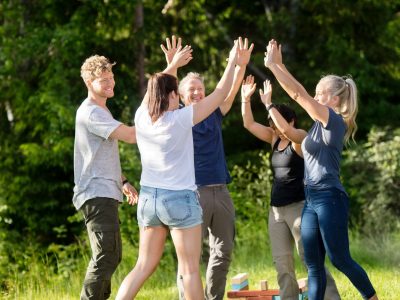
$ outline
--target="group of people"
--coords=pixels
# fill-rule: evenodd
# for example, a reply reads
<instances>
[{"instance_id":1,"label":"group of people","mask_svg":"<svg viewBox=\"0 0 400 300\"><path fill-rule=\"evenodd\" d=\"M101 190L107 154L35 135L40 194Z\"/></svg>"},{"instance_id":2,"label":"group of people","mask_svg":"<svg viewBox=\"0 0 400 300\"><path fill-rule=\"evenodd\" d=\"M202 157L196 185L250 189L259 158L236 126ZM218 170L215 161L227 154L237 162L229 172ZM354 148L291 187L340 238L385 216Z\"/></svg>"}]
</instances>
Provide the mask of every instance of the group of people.
<instances>
[{"instance_id":1,"label":"group of people","mask_svg":"<svg viewBox=\"0 0 400 300\"><path fill-rule=\"evenodd\" d=\"M140 231L139 253L135 267L125 278L119 288L116 299L133 299L159 264L167 235L171 234L178 260L177 282L180 299L223 299L235 236L235 209L226 185L231 181L225 158L222 134L222 120L232 107L233 101L241 86L241 105L244 126L258 138L272 145L271 161L273 180L268 226L273 259L276 269L281 298L287 300L298 299L299 290L295 275L293 249L295 245L308 270L309 299L340 299L334 280L324 265L326 253L334 266L347 276L365 299L379 299L366 273L350 256L348 234L348 197L339 179L339 165L343 145L356 132L357 90L353 79L331 75L323 77L317 85L315 98L311 97L302 86L287 70L282 62L281 46L273 39L268 43L264 63L291 98L306 110L315 123L308 133L296 127L296 114L286 105L272 104L272 86L268 80L260 91L260 97L268 112L268 126L254 121L250 101L256 87L252 75L243 80L253 47L246 39L238 38L230 52L224 72L214 91L206 97L204 81L200 74L191 72L178 83L177 70L189 63L192 58L191 46L183 46L180 38L173 36L162 47L168 65L163 71L150 76L146 94L135 115L135 126L127 126L115 120L107 107L107 99L113 97L115 84L112 68L114 64L104 57L96 55L88 58L81 67L81 75L88 89L88 96L77 110L74 155L74 167L75 183L73 201L75 208L82 211L89 236L92 253L81 292L81 299L107 299L111 293L111 277L121 260L122 255L118 213L118 205L126 194L128 204L137 204L137 218ZM141 158L142 170L139 194L122 173L118 150L118 140L130 143L137 143ZM208 261L204 291L199 268L202 240L208 238L210 256Z\"/></svg>"}]
</instances>

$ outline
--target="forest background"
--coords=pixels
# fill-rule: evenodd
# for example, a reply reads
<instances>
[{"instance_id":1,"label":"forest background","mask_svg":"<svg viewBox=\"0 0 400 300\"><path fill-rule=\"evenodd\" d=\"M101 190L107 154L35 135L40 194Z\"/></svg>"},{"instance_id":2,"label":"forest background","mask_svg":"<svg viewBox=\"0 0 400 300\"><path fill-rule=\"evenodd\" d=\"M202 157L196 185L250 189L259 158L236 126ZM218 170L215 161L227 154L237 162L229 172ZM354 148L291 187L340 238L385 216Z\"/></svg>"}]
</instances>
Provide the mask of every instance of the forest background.
<instances>
[{"instance_id":1,"label":"forest background","mask_svg":"<svg viewBox=\"0 0 400 300\"><path fill-rule=\"evenodd\" d=\"M143 96L148 75L165 68L165 59L159 45L174 33L192 46L194 59L178 73L179 78L191 70L204 74L207 92L214 88L223 71L233 40L239 36L247 37L256 45L246 74L254 74L259 88L264 79L271 79L273 84L273 99L275 103L289 103L298 113L301 128L309 129L312 122L309 117L290 100L263 64L264 51L269 39L274 38L283 45L283 58L286 66L313 96L316 82L325 74L351 75L359 87L359 107L357 141L345 150L342 165L342 179L351 199L350 229L355 235L374 236L385 234L395 243L399 242L400 216L400 0L371 0L355 1L335 0L231 1L143 0L66 1L56 0L4 0L0 4L0 295L11 295L17 288L15 278L29 274L33 262L41 261L56 276L67 278L81 265L82 249L88 248L82 217L72 206L74 122L76 110L86 95L86 89L80 75L80 67L85 59L94 53L104 55L117 63L114 69L116 82L115 97L108 104L115 118L130 124ZM269 148L243 129L239 103L235 103L223 124L225 149L233 181L230 186L237 213L238 241L248 240L253 232L264 226L268 210L271 173L269 167ZM126 177L138 188L141 168L137 146L120 143L121 160ZM138 240L136 209L123 204L120 209L124 243L137 248ZM266 123L267 112L255 95L252 103L256 121ZM390 264L400 267L398 256ZM168 247L165 252L173 253L173 247Z\"/></svg>"}]
</instances>

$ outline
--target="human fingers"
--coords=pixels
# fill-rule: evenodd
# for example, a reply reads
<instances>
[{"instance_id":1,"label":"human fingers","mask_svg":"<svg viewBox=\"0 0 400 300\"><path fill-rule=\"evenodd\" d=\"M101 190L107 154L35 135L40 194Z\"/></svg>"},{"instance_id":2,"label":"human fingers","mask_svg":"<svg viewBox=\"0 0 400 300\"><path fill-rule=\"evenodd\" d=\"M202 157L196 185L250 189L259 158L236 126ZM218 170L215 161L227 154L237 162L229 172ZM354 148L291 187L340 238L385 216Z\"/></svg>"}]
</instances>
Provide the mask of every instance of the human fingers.
<instances>
[{"instance_id":1,"label":"human fingers","mask_svg":"<svg viewBox=\"0 0 400 300\"><path fill-rule=\"evenodd\" d=\"M172 48L176 48L176 36L174 35L172 35L172 43L171 44Z\"/></svg>"},{"instance_id":2,"label":"human fingers","mask_svg":"<svg viewBox=\"0 0 400 300\"><path fill-rule=\"evenodd\" d=\"M167 36L166 40L167 48L170 49L171 49L171 43L169 38Z\"/></svg>"},{"instance_id":3,"label":"human fingers","mask_svg":"<svg viewBox=\"0 0 400 300\"><path fill-rule=\"evenodd\" d=\"M244 41L244 49L248 49L248 38L245 38Z\"/></svg>"},{"instance_id":4,"label":"human fingers","mask_svg":"<svg viewBox=\"0 0 400 300\"><path fill-rule=\"evenodd\" d=\"M249 52L250 53L251 53L254 47L254 43L251 43L251 44L248 50Z\"/></svg>"},{"instance_id":5,"label":"human fingers","mask_svg":"<svg viewBox=\"0 0 400 300\"><path fill-rule=\"evenodd\" d=\"M177 48L181 47L182 41L183 40L179 37L178 39Z\"/></svg>"},{"instance_id":6,"label":"human fingers","mask_svg":"<svg viewBox=\"0 0 400 300\"><path fill-rule=\"evenodd\" d=\"M242 37L239 37L238 42L240 43L238 44L239 50L243 50L243 41Z\"/></svg>"}]
</instances>

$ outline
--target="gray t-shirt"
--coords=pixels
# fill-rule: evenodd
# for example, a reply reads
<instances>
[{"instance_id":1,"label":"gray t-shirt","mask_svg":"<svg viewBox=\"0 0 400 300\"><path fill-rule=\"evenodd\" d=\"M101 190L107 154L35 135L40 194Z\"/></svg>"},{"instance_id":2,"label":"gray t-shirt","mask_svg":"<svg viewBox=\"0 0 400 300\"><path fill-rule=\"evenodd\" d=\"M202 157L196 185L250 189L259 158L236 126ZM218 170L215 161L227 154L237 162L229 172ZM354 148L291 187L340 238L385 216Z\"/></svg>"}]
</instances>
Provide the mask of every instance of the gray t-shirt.
<instances>
[{"instance_id":1,"label":"gray t-shirt","mask_svg":"<svg viewBox=\"0 0 400 300\"><path fill-rule=\"evenodd\" d=\"M109 111L95 104L86 98L77 110L75 132L74 159L74 179L75 185L73 199L73 203L77 210L83 205L85 201L97 197L106 197L122 201L123 198L122 193L121 170L118 146L118 141L114 139L109 138L110 134L122 123L114 119Z\"/></svg>"},{"instance_id":2,"label":"gray t-shirt","mask_svg":"<svg viewBox=\"0 0 400 300\"><path fill-rule=\"evenodd\" d=\"M305 165L305 176L304 183L309 186L319 189L324 189L332 187L335 187L345 192L345 191L340 181L340 165L344 136L346 132L346 125L341 115L337 114L329 107L329 119L326 127L324 128L321 122L317 121L315 122L302 143L302 148Z\"/></svg>"}]
</instances>

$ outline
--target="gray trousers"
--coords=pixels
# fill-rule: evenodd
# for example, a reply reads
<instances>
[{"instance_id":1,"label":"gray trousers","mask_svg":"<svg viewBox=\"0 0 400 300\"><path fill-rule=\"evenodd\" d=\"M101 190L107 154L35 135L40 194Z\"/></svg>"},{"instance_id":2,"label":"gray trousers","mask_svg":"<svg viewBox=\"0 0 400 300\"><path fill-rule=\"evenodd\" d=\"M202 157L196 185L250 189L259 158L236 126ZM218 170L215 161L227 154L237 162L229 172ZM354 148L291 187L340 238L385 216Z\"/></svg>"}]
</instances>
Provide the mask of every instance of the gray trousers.
<instances>
[{"instance_id":1,"label":"gray trousers","mask_svg":"<svg viewBox=\"0 0 400 300\"><path fill-rule=\"evenodd\" d=\"M121 260L122 254L121 239L118 212L118 201L113 199L100 197L86 201L81 209L84 217L92 252L92 255L88 266L81 293L81 300L99 300L108 299L111 294L111 277Z\"/></svg>"},{"instance_id":2,"label":"gray trousers","mask_svg":"<svg viewBox=\"0 0 400 300\"><path fill-rule=\"evenodd\" d=\"M282 300L298 300L299 289L295 274L294 259L294 245L304 265L304 253L300 230L302 210L304 206L304 200L281 207L270 207L268 223L268 227L271 245L273 259L277 273L277 278L280 289L280 296ZM327 282L324 300L340 300L340 296L333 278L329 271L325 267Z\"/></svg>"},{"instance_id":3,"label":"gray trousers","mask_svg":"<svg viewBox=\"0 0 400 300\"><path fill-rule=\"evenodd\" d=\"M203 234L203 238L208 240L209 251L204 249L203 254L208 252L208 259L206 275L205 294L205 299L210 300L220 300L224 299L226 281L234 245L235 229L235 211L233 203L228 190L225 184L221 185L205 186L200 186L198 190L200 194L200 203L203 210L203 222L202 226ZM179 298L184 300L183 287L179 274L178 279Z\"/></svg>"}]
</instances>

